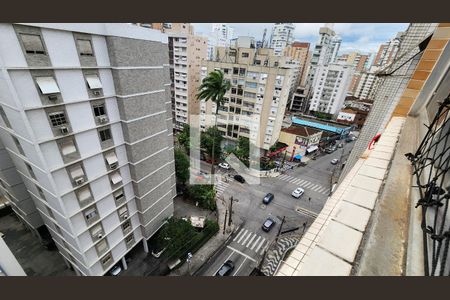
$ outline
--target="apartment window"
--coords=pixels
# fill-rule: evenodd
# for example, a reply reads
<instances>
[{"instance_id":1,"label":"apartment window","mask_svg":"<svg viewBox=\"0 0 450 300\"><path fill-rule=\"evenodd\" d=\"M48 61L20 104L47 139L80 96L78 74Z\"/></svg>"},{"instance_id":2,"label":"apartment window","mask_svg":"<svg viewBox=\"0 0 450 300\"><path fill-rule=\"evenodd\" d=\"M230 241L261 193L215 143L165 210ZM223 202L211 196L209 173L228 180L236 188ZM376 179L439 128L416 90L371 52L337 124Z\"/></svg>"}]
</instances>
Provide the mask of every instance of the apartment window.
<instances>
[{"instance_id":1,"label":"apartment window","mask_svg":"<svg viewBox=\"0 0 450 300\"><path fill-rule=\"evenodd\" d=\"M45 54L45 51L43 43L41 38L39 35L27 34L20 34L21 39L26 53L31 54Z\"/></svg>"},{"instance_id":2,"label":"apartment window","mask_svg":"<svg viewBox=\"0 0 450 300\"><path fill-rule=\"evenodd\" d=\"M122 228L123 232L128 232L132 229L130 220L125 221L122 225Z\"/></svg>"},{"instance_id":3,"label":"apartment window","mask_svg":"<svg viewBox=\"0 0 450 300\"><path fill-rule=\"evenodd\" d=\"M125 198L123 190L121 190L123 189L119 190L113 193L114 198L116 202L121 202L126 199Z\"/></svg>"},{"instance_id":4,"label":"apartment window","mask_svg":"<svg viewBox=\"0 0 450 300\"><path fill-rule=\"evenodd\" d=\"M4 111L3 107L0 106L0 114L3 120L3 121L8 128L11 128L11 125L8 118L7 117L5 112Z\"/></svg>"},{"instance_id":5,"label":"apartment window","mask_svg":"<svg viewBox=\"0 0 450 300\"><path fill-rule=\"evenodd\" d=\"M257 65L261 65L261 60L255 60L255 64Z\"/></svg>"},{"instance_id":6,"label":"apartment window","mask_svg":"<svg viewBox=\"0 0 450 300\"><path fill-rule=\"evenodd\" d=\"M22 147L19 141L16 137L12 136L12 138L15 144L18 149L18 151L21 153L19 154L25 155Z\"/></svg>"},{"instance_id":7,"label":"apartment window","mask_svg":"<svg viewBox=\"0 0 450 300\"><path fill-rule=\"evenodd\" d=\"M91 228L90 233L91 231L91 236L98 239L103 237L104 232L102 227L101 224L102 223L99 223L97 224Z\"/></svg>"},{"instance_id":8,"label":"apartment window","mask_svg":"<svg viewBox=\"0 0 450 300\"><path fill-rule=\"evenodd\" d=\"M237 93L237 89L235 88L231 88L231 94L236 94Z\"/></svg>"},{"instance_id":9,"label":"apartment window","mask_svg":"<svg viewBox=\"0 0 450 300\"><path fill-rule=\"evenodd\" d=\"M236 114L240 114L241 113L241 109L240 108L236 108L235 111Z\"/></svg>"},{"instance_id":10,"label":"apartment window","mask_svg":"<svg viewBox=\"0 0 450 300\"><path fill-rule=\"evenodd\" d=\"M126 205L122 206L122 207L118 209L118 212L120 219L124 220L124 219L128 218L128 210Z\"/></svg>"},{"instance_id":11,"label":"apartment window","mask_svg":"<svg viewBox=\"0 0 450 300\"><path fill-rule=\"evenodd\" d=\"M78 39L77 42L79 48L79 52L80 56L94 56L92 45L90 40Z\"/></svg>"},{"instance_id":12,"label":"apartment window","mask_svg":"<svg viewBox=\"0 0 450 300\"><path fill-rule=\"evenodd\" d=\"M229 74L229 69L228 68L224 68L223 70L224 74Z\"/></svg>"},{"instance_id":13,"label":"apartment window","mask_svg":"<svg viewBox=\"0 0 450 300\"><path fill-rule=\"evenodd\" d=\"M233 107L229 107L229 112L234 112L235 110L235 108Z\"/></svg>"},{"instance_id":14,"label":"apartment window","mask_svg":"<svg viewBox=\"0 0 450 300\"><path fill-rule=\"evenodd\" d=\"M241 95L242 97L243 93L243 89L242 88L238 88L237 93L237 95Z\"/></svg>"},{"instance_id":15,"label":"apartment window","mask_svg":"<svg viewBox=\"0 0 450 300\"><path fill-rule=\"evenodd\" d=\"M131 234L125 238L125 243L128 245L133 243L134 242L134 238L133 234Z\"/></svg>"},{"instance_id":16,"label":"apartment window","mask_svg":"<svg viewBox=\"0 0 450 300\"><path fill-rule=\"evenodd\" d=\"M235 103L236 102L236 98L235 97L231 97L230 100L231 103Z\"/></svg>"},{"instance_id":17,"label":"apartment window","mask_svg":"<svg viewBox=\"0 0 450 300\"><path fill-rule=\"evenodd\" d=\"M119 172L117 172L113 173L110 177L110 180L113 185L115 185L121 182L122 182L122 178Z\"/></svg>"},{"instance_id":18,"label":"apartment window","mask_svg":"<svg viewBox=\"0 0 450 300\"><path fill-rule=\"evenodd\" d=\"M27 163L25 163L27 169L31 176L32 177L35 179L36 179L35 174L31 166Z\"/></svg>"},{"instance_id":19,"label":"apartment window","mask_svg":"<svg viewBox=\"0 0 450 300\"><path fill-rule=\"evenodd\" d=\"M244 95L244 97L255 98L256 98L256 94L255 93L245 92Z\"/></svg>"},{"instance_id":20,"label":"apartment window","mask_svg":"<svg viewBox=\"0 0 450 300\"><path fill-rule=\"evenodd\" d=\"M112 257L111 253L109 253L101 259L101 262L104 267L105 267L112 263Z\"/></svg>"},{"instance_id":21,"label":"apartment window","mask_svg":"<svg viewBox=\"0 0 450 300\"><path fill-rule=\"evenodd\" d=\"M71 140L66 142L61 145L61 151L64 156L68 156L69 155L77 152L77 150L73 141Z\"/></svg>"},{"instance_id":22,"label":"apartment window","mask_svg":"<svg viewBox=\"0 0 450 300\"><path fill-rule=\"evenodd\" d=\"M108 250L108 245L106 239L101 240L99 243L96 244L96 247L95 245L98 255L100 255L104 253Z\"/></svg>"},{"instance_id":23,"label":"apartment window","mask_svg":"<svg viewBox=\"0 0 450 300\"><path fill-rule=\"evenodd\" d=\"M241 105L242 103L242 99L238 99L240 98L236 99L236 104Z\"/></svg>"},{"instance_id":24,"label":"apartment window","mask_svg":"<svg viewBox=\"0 0 450 300\"><path fill-rule=\"evenodd\" d=\"M59 87L58 86L54 78L50 76L46 76L44 77L36 77L36 82L40 90L43 95L51 94L60 93Z\"/></svg>"},{"instance_id":25,"label":"apartment window","mask_svg":"<svg viewBox=\"0 0 450 300\"><path fill-rule=\"evenodd\" d=\"M93 105L94 115L97 117L101 116L106 115L105 108L105 104L101 103L103 104Z\"/></svg>"},{"instance_id":26,"label":"apartment window","mask_svg":"<svg viewBox=\"0 0 450 300\"><path fill-rule=\"evenodd\" d=\"M62 112L57 112L49 114L49 118L51 123L53 127L58 127L67 123L65 113L61 111Z\"/></svg>"},{"instance_id":27,"label":"apartment window","mask_svg":"<svg viewBox=\"0 0 450 300\"><path fill-rule=\"evenodd\" d=\"M95 218L98 214L97 209L94 207L92 207L90 208L85 211L84 212L84 216L87 221L91 221L91 220L95 219Z\"/></svg>"},{"instance_id":28,"label":"apartment window","mask_svg":"<svg viewBox=\"0 0 450 300\"><path fill-rule=\"evenodd\" d=\"M115 153L113 152L112 152L105 155L105 159L110 169L114 169L117 168L118 164L118 159Z\"/></svg>"},{"instance_id":29,"label":"apartment window","mask_svg":"<svg viewBox=\"0 0 450 300\"><path fill-rule=\"evenodd\" d=\"M103 142L111 139L111 133L109 128L104 129L100 130L99 131L100 140Z\"/></svg>"},{"instance_id":30,"label":"apartment window","mask_svg":"<svg viewBox=\"0 0 450 300\"><path fill-rule=\"evenodd\" d=\"M241 56L243 57L241 58L248 58L249 57L249 53L245 52L243 52Z\"/></svg>"},{"instance_id":31,"label":"apartment window","mask_svg":"<svg viewBox=\"0 0 450 300\"><path fill-rule=\"evenodd\" d=\"M233 75L235 75L239 74L239 68L234 67L233 70Z\"/></svg>"},{"instance_id":32,"label":"apartment window","mask_svg":"<svg viewBox=\"0 0 450 300\"><path fill-rule=\"evenodd\" d=\"M101 89L102 87L101 81L100 80L98 76L99 75L93 74L95 75L86 75L86 80L90 89Z\"/></svg>"},{"instance_id":33,"label":"apartment window","mask_svg":"<svg viewBox=\"0 0 450 300\"><path fill-rule=\"evenodd\" d=\"M240 68L239 71L239 75L241 76L245 76L246 70L245 68Z\"/></svg>"}]
</instances>

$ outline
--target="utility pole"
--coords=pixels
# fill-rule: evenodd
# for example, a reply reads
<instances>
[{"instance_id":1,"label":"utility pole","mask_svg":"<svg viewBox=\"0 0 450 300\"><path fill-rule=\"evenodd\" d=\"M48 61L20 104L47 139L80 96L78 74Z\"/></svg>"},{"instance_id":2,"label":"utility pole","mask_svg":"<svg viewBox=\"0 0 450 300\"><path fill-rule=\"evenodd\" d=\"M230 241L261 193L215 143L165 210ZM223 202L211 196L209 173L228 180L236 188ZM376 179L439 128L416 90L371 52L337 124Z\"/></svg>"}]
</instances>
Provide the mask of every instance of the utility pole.
<instances>
[{"instance_id":1,"label":"utility pole","mask_svg":"<svg viewBox=\"0 0 450 300\"><path fill-rule=\"evenodd\" d=\"M231 226L232 222L232 216L233 212L232 208L234 200L232 195L230 198L230 206L229 210L230 212L228 222L228 226Z\"/></svg>"},{"instance_id":2,"label":"utility pole","mask_svg":"<svg viewBox=\"0 0 450 300\"><path fill-rule=\"evenodd\" d=\"M282 228L285 221L285 216L283 216L282 222L281 222L279 230L276 237L276 241L278 241L278 238L281 233Z\"/></svg>"},{"instance_id":3,"label":"utility pole","mask_svg":"<svg viewBox=\"0 0 450 300\"><path fill-rule=\"evenodd\" d=\"M227 216L228 210L225 211L224 225L223 234L225 234L225 232L227 221Z\"/></svg>"}]
</instances>

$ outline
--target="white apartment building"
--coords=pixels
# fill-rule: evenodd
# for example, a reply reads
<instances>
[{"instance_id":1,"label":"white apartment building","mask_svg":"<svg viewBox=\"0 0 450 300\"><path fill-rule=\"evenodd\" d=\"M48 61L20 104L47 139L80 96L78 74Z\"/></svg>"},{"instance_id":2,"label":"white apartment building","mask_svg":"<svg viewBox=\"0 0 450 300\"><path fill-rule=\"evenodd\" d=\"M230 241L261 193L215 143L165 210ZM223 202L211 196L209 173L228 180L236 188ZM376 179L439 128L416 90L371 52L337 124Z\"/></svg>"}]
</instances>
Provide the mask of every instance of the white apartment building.
<instances>
[{"instance_id":1,"label":"white apartment building","mask_svg":"<svg viewBox=\"0 0 450 300\"><path fill-rule=\"evenodd\" d=\"M120 261L127 268L124 256L140 242L148 253L147 241L173 214L173 198L175 194L175 175L171 110L169 64L167 35L158 31L127 24L112 24L32 23L4 24L0 25L0 138L4 151L0 151L2 189L12 203L15 212L33 228L45 223L66 263L79 275L102 275Z\"/></svg>"},{"instance_id":2,"label":"white apartment building","mask_svg":"<svg viewBox=\"0 0 450 300\"><path fill-rule=\"evenodd\" d=\"M232 51L227 48L219 48L220 57L224 59L217 61L206 61L202 69L202 77L206 77L208 73L218 69L223 71L226 79L230 80L232 87L225 95L225 105L219 108L218 123L218 128L226 139L233 142L240 137L246 137L265 152L278 140L289 94L296 68L285 64L284 60L273 54L273 49L262 48L258 49L245 47L241 47L238 38L236 51ZM215 104L202 100L200 104L200 128L204 130L214 124L214 117L208 120L207 115L215 114ZM240 116L252 117L260 124L252 129L252 134L247 126L234 123L239 120ZM242 41L248 42L246 38Z\"/></svg>"},{"instance_id":3,"label":"white apartment building","mask_svg":"<svg viewBox=\"0 0 450 300\"><path fill-rule=\"evenodd\" d=\"M357 86L353 95L354 96L360 99L373 99L377 78L376 74L375 73L377 69L377 67L371 67L370 71L366 72L362 72Z\"/></svg>"},{"instance_id":4,"label":"white apartment building","mask_svg":"<svg viewBox=\"0 0 450 300\"><path fill-rule=\"evenodd\" d=\"M320 65L317 67L316 74L312 88L312 97L310 101L309 111L321 112L334 115L337 114L343 105L353 76L354 70L351 65L333 63L326 66Z\"/></svg>"},{"instance_id":5,"label":"white apartment building","mask_svg":"<svg viewBox=\"0 0 450 300\"><path fill-rule=\"evenodd\" d=\"M400 44L405 34L405 32L400 32L398 33L397 33L396 37L381 45L380 46L372 64L373 66L384 67L388 66L391 62L392 63L396 56L399 50L400 46Z\"/></svg>"},{"instance_id":6,"label":"white apartment building","mask_svg":"<svg viewBox=\"0 0 450 300\"><path fill-rule=\"evenodd\" d=\"M287 46L292 44L294 40L294 35L295 25L292 23L275 23L272 29L270 48L274 49L274 55L279 56L283 55L283 51Z\"/></svg>"},{"instance_id":7,"label":"white apartment building","mask_svg":"<svg viewBox=\"0 0 450 300\"><path fill-rule=\"evenodd\" d=\"M211 32L208 36L208 45L207 54L209 60L214 60L216 55L216 47L225 47L230 45L230 41L234 38L234 29L225 23L213 23Z\"/></svg>"}]
</instances>

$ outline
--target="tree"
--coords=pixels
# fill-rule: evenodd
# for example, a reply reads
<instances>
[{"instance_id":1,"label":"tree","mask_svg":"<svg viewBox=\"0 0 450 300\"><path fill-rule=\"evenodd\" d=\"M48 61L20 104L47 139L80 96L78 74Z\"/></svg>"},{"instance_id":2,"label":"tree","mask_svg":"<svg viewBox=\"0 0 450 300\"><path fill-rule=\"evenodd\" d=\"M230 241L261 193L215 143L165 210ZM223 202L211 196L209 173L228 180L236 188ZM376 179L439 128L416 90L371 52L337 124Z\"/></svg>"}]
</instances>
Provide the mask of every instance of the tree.
<instances>
[{"instance_id":1,"label":"tree","mask_svg":"<svg viewBox=\"0 0 450 300\"><path fill-rule=\"evenodd\" d=\"M214 158L214 157L219 158L221 157L221 153L222 151L220 145L223 139L223 138L219 131L216 127L209 127L206 131L201 133L201 148L207 149L206 150L206 151L209 157ZM214 154L213 151L213 146L214 148Z\"/></svg>"},{"instance_id":2,"label":"tree","mask_svg":"<svg viewBox=\"0 0 450 300\"><path fill-rule=\"evenodd\" d=\"M212 210L212 211L216 209L215 194L214 186L212 185L190 185L188 189L188 194L190 199L196 202L198 202L199 206L206 209Z\"/></svg>"},{"instance_id":3,"label":"tree","mask_svg":"<svg viewBox=\"0 0 450 300\"><path fill-rule=\"evenodd\" d=\"M236 156L237 157L248 167L249 165L250 142L248 138L244 137L239 137L237 146L233 152Z\"/></svg>"},{"instance_id":4,"label":"tree","mask_svg":"<svg viewBox=\"0 0 450 300\"><path fill-rule=\"evenodd\" d=\"M224 79L224 73L220 70L216 70L209 73L208 76L203 79L201 84L199 88L199 92L197 96L199 100L212 101L216 104L215 115L215 127L217 127L217 118L219 107L225 103L223 98L225 94L231 87L230 81ZM212 151L212 161L215 162L215 151ZM214 174L214 162L211 166L211 174ZM213 137L212 149L215 149L215 140Z\"/></svg>"},{"instance_id":5,"label":"tree","mask_svg":"<svg viewBox=\"0 0 450 300\"><path fill-rule=\"evenodd\" d=\"M198 234L194 227L192 226L190 222L182 219L170 218L160 231L157 238L157 248L162 250L162 249L166 248L165 253L168 257L177 257L183 253L188 243L190 244L192 241L197 239Z\"/></svg>"},{"instance_id":6,"label":"tree","mask_svg":"<svg viewBox=\"0 0 450 300\"><path fill-rule=\"evenodd\" d=\"M189 171L190 162L188 157L185 152L181 149L179 148L175 148L174 152L175 160L175 168L176 178L179 183L184 186L189 179L190 172Z\"/></svg>"},{"instance_id":7,"label":"tree","mask_svg":"<svg viewBox=\"0 0 450 300\"><path fill-rule=\"evenodd\" d=\"M187 124L186 123L181 132L178 133L177 138L178 143L183 147L187 154L188 152L189 154L190 146L190 126Z\"/></svg>"}]
</instances>

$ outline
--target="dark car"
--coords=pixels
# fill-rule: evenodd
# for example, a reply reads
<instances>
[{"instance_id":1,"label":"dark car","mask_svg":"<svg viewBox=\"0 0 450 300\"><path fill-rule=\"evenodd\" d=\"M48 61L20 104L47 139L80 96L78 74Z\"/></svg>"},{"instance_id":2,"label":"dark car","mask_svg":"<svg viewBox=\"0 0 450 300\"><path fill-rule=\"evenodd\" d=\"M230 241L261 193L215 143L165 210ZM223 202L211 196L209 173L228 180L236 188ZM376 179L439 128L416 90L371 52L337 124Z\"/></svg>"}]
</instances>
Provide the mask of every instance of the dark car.
<instances>
[{"instance_id":1,"label":"dark car","mask_svg":"<svg viewBox=\"0 0 450 300\"><path fill-rule=\"evenodd\" d=\"M245 183L245 179L240 175L234 175L234 179L239 182L241 183Z\"/></svg>"},{"instance_id":2,"label":"dark car","mask_svg":"<svg viewBox=\"0 0 450 300\"><path fill-rule=\"evenodd\" d=\"M263 199L263 203L265 204L269 204L274 198L274 195L272 193L268 193Z\"/></svg>"},{"instance_id":3,"label":"dark car","mask_svg":"<svg viewBox=\"0 0 450 300\"><path fill-rule=\"evenodd\" d=\"M267 218L265 222L264 222L262 226L262 230L266 232L269 232L271 229L276 223L273 219L269 218Z\"/></svg>"},{"instance_id":4,"label":"dark car","mask_svg":"<svg viewBox=\"0 0 450 300\"><path fill-rule=\"evenodd\" d=\"M234 269L234 264L231 260L227 260L222 266L216 273L215 276L229 276Z\"/></svg>"}]
</instances>

